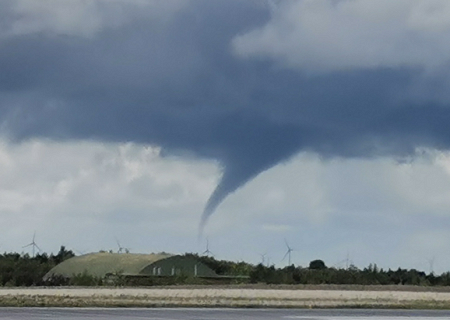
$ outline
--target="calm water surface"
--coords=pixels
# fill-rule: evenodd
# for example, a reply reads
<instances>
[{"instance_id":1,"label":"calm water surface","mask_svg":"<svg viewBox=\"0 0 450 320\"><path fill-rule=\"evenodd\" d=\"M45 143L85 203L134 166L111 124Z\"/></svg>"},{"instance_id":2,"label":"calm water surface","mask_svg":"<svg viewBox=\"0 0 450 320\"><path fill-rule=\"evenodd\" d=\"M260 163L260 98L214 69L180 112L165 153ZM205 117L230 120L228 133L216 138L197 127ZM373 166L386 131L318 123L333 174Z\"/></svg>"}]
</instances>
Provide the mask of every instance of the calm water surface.
<instances>
[{"instance_id":1,"label":"calm water surface","mask_svg":"<svg viewBox=\"0 0 450 320\"><path fill-rule=\"evenodd\" d=\"M316 310L244 309L128 309L124 309L116 308L112 309L54 308L0 308L0 319L8 319L12 320L21 319L61 319L65 320L76 319L96 319L94 320L107 319L115 320L122 319L179 320L191 319L202 320L275 319L332 320L380 320L395 319L399 320L404 319L422 320L441 319L450 319L450 311L431 311L377 310Z\"/></svg>"}]
</instances>

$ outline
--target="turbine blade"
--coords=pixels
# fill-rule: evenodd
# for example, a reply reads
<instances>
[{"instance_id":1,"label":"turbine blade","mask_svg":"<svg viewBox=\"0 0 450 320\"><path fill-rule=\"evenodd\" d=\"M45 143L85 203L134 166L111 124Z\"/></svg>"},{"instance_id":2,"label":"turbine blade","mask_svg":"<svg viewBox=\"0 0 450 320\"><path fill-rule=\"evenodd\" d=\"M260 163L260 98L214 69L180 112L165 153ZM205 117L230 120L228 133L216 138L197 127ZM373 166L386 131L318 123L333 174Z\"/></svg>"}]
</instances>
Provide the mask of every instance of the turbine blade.
<instances>
[{"instance_id":1,"label":"turbine blade","mask_svg":"<svg viewBox=\"0 0 450 320\"><path fill-rule=\"evenodd\" d=\"M291 248L288 243L286 239L284 239L286 247L289 249L287 250L291 250Z\"/></svg>"}]
</instances>

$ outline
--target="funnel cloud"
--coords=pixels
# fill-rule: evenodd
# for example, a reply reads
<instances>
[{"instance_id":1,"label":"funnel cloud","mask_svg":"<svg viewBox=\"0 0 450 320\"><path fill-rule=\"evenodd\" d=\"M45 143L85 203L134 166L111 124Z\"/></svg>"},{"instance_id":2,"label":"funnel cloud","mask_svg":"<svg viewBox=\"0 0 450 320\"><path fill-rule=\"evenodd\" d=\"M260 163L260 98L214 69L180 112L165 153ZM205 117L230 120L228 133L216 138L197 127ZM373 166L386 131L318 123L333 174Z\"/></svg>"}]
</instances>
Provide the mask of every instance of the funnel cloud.
<instances>
[{"instance_id":1,"label":"funnel cloud","mask_svg":"<svg viewBox=\"0 0 450 320\"><path fill-rule=\"evenodd\" d=\"M129 141L160 146L166 154L187 154L218 161L223 170L222 178L206 203L201 219L201 229L225 198L259 174L303 151L313 152L324 158L340 157L344 158L388 156L398 158L408 157L421 147L445 150L450 148L450 61L448 53L450 25L439 13L450 8L448 1L433 1L439 10L427 10L421 2L400 0L369 2L362 0L279 1L273 6L258 1L232 0L223 1L193 0L181 5L176 1L154 2L103 1L92 11L81 3L70 23L61 25L66 10L48 10L42 17L20 0L0 2L2 52L0 56L0 118L2 134L13 141L41 138L63 141L76 140ZM82 24L89 12L92 24ZM156 5L160 14L153 14ZM22 16L20 21L10 17Z\"/></svg>"}]
</instances>

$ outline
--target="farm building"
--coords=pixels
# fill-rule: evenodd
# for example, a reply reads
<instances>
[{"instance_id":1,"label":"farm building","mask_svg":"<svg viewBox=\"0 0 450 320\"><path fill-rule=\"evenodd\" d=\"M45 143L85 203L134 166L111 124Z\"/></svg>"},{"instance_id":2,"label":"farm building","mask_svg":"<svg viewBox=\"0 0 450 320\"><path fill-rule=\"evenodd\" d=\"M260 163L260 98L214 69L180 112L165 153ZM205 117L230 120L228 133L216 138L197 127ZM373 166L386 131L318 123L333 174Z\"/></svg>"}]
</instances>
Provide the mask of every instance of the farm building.
<instances>
[{"instance_id":1,"label":"farm building","mask_svg":"<svg viewBox=\"0 0 450 320\"><path fill-rule=\"evenodd\" d=\"M184 275L193 277L212 278L218 277L215 272L192 256L164 254L142 254L120 253L112 253L102 252L100 253L94 253L73 257L64 261L53 268L44 276L44 281L57 277L71 278L75 275L86 273L92 276L103 278L114 275L121 275L131 277L166 277L180 275Z\"/></svg>"}]
</instances>

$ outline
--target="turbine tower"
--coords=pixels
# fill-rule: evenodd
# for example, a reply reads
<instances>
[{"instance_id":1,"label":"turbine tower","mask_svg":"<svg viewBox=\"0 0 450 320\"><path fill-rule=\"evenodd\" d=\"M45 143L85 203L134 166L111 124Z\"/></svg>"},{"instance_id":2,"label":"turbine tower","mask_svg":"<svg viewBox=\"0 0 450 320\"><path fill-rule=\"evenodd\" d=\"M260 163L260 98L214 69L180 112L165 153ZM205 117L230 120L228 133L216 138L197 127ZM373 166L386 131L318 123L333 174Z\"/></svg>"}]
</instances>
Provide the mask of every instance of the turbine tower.
<instances>
[{"instance_id":1,"label":"turbine tower","mask_svg":"<svg viewBox=\"0 0 450 320\"><path fill-rule=\"evenodd\" d=\"M22 247L22 248L26 248L27 247L32 246L32 257L36 256L35 255L35 250L37 247L38 251L42 251L38 245L36 244L35 240L36 232L34 232L32 240L32 242Z\"/></svg>"},{"instance_id":2,"label":"turbine tower","mask_svg":"<svg viewBox=\"0 0 450 320\"><path fill-rule=\"evenodd\" d=\"M291 264L291 252L295 250L291 248L286 240L287 239L284 239L287 249L287 250L282 260L283 261L287 256L288 258L288 266L292 265Z\"/></svg>"},{"instance_id":3,"label":"turbine tower","mask_svg":"<svg viewBox=\"0 0 450 320\"><path fill-rule=\"evenodd\" d=\"M429 272L430 274L434 274L434 270L435 256L434 256L430 259L428 259L429 268Z\"/></svg>"}]
</instances>

